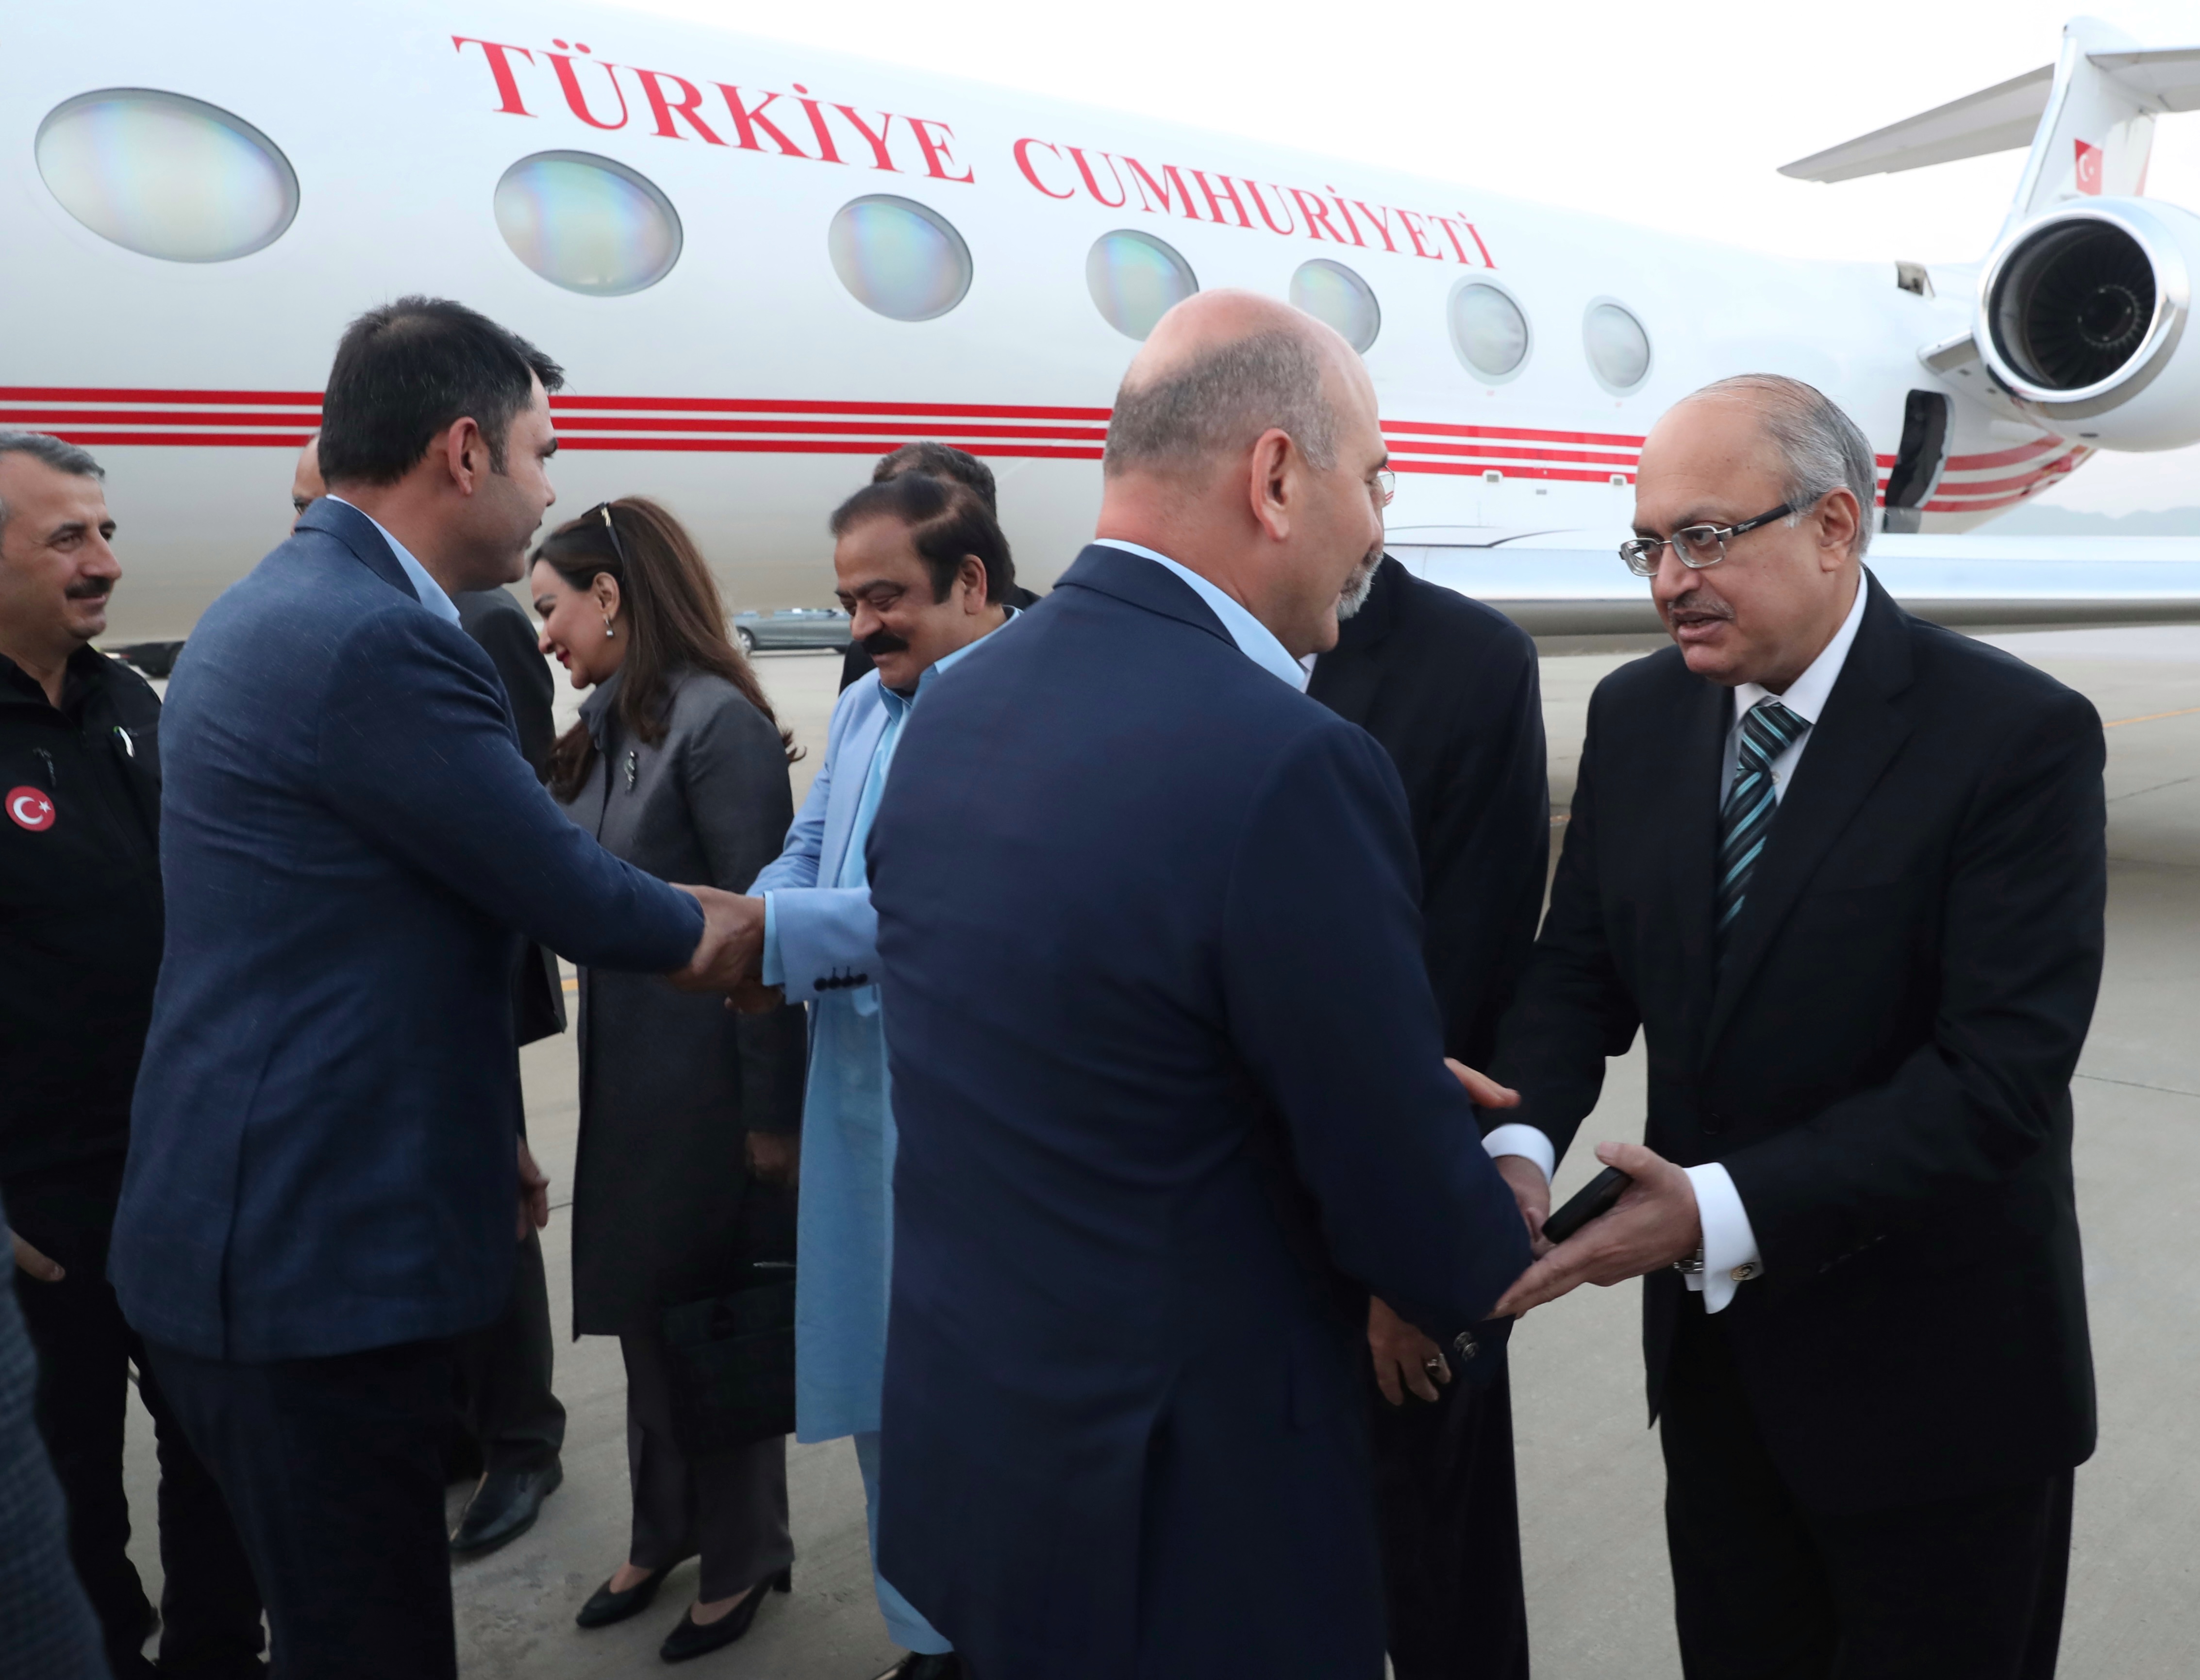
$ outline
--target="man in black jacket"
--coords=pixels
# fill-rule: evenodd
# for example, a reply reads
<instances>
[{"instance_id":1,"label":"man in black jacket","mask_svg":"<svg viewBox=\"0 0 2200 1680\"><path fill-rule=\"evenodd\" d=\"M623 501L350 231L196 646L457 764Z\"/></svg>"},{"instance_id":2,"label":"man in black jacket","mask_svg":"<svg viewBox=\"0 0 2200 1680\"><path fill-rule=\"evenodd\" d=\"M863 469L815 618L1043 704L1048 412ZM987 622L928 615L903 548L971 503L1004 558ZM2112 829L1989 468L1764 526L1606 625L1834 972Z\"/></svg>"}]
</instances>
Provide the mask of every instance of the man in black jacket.
<instances>
[{"instance_id":1,"label":"man in black jacket","mask_svg":"<svg viewBox=\"0 0 2200 1680\"><path fill-rule=\"evenodd\" d=\"M1495 1063L1555 1155L1596 1102L1606 1061L1644 1031L1648 1056L1647 1145L1605 1143L1597 1156L1634 1180L1615 1209L1538 1261L1499 1306L1523 1311L1576 1286L1642 1275L1648 1396L1668 1464L1667 1523L1682 1665L1688 1676L2043 1680L2054 1671L2068 1563L2074 1466L2092 1452L2096 1421L2071 1166L2073 1070L2089 1026L2103 956L2103 736L2090 703L2028 665L1905 614L1863 570L1875 465L1858 428L1818 392L1788 378L1747 375L1700 391L1659 421L1641 451L1630 565L1646 577L1676 647L1614 672L1592 700L1577 791L1549 913Z\"/></svg>"},{"instance_id":2,"label":"man in black jacket","mask_svg":"<svg viewBox=\"0 0 2200 1680\"><path fill-rule=\"evenodd\" d=\"M131 1528L122 1475L128 1365L139 1365L139 1393L155 1425L161 1467L161 1673L229 1677L260 1673L260 1603L222 1497L175 1422L106 1279L106 1257L128 1139L131 1103L162 949L163 904L157 850L159 702L143 678L91 648L120 573L97 465L85 451L41 434L0 430L0 1179L15 1252L17 1297L39 1361L38 1419L69 1507L69 1554L99 1620L117 1680L153 1673L140 1650L156 1620L126 1550Z\"/></svg>"},{"instance_id":3,"label":"man in black jacket","mask_svg":"<svg viewBox=\"0 0 2200 1680\"><path fill-rule=\"evenodd\" d=\"M1337 646L1315 659L1308 694L1372 733L1390 754L1405 786L1421 873L1426 964L1442 1016L1446 1054L1474 1067L1487 1067L1498 1022L1534 940L1548 858L1548 766L1536 653L1529 635L1494 609L1416 577L1388 555L1345 595ZM1371 1303L1370 1343L1376 1369L1371 1419L1392 1665L1399 1680L1526 1680L1529 1669L1508 1387L1502 1356L1454 1369L1439 1346L1378 1301Z\"/></svg>"},{"instance_id":4,"label":"man in black jacket","mask_svg":"<svg viewBox=\"0 0 2200 1680\"><path fill-rule=\"evenodd\" d=\"M475 1556L502 1546L531 1528L543 1500L561 1484L565 1412L553 1391L553 1345L540 1235L530 1224L521 1238L512 1297L498 1320L458 1338L453 1349L459 1379L458 1416L448 1467L453 1478L480 1478L451 1540L454 1554ZM554 740L554 685L532 620L506 589L462 591L452 598L462 628L492 659L510 700L522 754L544 780ZM512 986L517 1041L523 1045L566 1030L561 976L554 954L531 944L522 951ZM298 516L325 493L316 432L307 441L295 465L291 500Z\"/></svg>"}]
</instances>

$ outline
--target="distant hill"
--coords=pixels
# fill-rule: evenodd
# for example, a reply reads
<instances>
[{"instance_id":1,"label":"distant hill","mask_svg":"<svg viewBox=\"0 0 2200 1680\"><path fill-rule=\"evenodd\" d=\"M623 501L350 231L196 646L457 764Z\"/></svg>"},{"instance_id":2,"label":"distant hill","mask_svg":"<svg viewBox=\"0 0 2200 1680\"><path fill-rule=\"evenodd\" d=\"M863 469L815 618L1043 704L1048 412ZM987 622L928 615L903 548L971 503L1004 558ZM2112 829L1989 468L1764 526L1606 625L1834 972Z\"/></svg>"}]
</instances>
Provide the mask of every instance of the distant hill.
<instances>
[{"instance_id":1,"label":"distant hill","mask_svg":"<svg viewBox=\"0 0 2200 1680\"><path fill-rule=\"evenodd\" d=\"M2022 506L1979 529L2003 536L2200 536L2200 506L2112 515L2039 505Z\"/></svg>"}]
</instances>

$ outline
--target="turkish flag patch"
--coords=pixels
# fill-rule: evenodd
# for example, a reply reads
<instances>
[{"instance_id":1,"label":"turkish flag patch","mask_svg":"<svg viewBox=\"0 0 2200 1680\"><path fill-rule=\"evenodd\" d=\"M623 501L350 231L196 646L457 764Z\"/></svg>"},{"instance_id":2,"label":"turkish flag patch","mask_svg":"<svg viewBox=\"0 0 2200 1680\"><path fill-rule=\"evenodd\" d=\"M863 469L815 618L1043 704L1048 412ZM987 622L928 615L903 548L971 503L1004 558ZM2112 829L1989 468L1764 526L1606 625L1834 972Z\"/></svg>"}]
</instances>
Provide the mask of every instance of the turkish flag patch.
<instances>
[{"instance_id":1,"label":"turkish flag patch","mask_svg":"<svg viewBox=\"0 0 2200 1680\"><path fill-rule=\"evenodd\" d=\"M2090 196L2099 196L2103 190L2103 152L2101 149L2081 139L2075 140L2075 185L2080 193Z\"/></svg>"},{"instance_id":2,"label":"turkish flag patch","mask_svg":"<svg viewBox=\"0 0 2200 1680\"><path fill-rule=\"evenodd\" d=\"M56 811L50 797L37 788L26 785L12 788L6 795L6 813L18 827L31 832L41 832L51 828L56 821Z\"/></svg>"}]
</instances>

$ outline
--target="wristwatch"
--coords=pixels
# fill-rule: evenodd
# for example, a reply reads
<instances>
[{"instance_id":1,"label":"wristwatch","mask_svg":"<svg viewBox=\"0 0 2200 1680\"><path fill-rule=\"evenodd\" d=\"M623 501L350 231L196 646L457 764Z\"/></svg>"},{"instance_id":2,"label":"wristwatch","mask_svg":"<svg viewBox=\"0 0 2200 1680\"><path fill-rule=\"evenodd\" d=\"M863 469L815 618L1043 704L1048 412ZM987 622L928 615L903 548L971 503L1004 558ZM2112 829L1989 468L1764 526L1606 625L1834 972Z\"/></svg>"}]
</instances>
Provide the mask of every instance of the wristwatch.
<instances>
[{"instance_id":1,"label":"wristwatch","mask_svg":"<svg viewBox=\"0 0 2200 1680\"><path fill-rule=\"evenodd\" d=\"M1704 1248L1700 1242L1691 1257L1673 1262L1672 1269L1684 1274L1700 1274L1704 1271L1705 1256Z\"/></svg>"}]
</instances>

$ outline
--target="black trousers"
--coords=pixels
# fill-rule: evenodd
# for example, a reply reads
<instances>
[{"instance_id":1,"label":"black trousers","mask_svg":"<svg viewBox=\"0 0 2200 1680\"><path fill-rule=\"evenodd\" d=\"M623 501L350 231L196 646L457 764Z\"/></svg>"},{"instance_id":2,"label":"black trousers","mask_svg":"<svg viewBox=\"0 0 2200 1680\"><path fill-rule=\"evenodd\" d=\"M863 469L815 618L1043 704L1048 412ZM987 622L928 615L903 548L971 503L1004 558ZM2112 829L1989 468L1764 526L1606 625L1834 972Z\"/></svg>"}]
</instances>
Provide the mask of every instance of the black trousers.
<instances>
[{"instance_id":1,"label":"black trousers","mask_svg":"<svg viewBox=\"0 0 2200 1680\"><path fill-rule=\"evenodd\" d=\"M266 1602L278 1680L456 1680L456 1653L440 1456L453 1383L448 1342L411 1343L325 1358L247 1364L211 1360L152 1343L147 1351L175 1413L225 1494Z\"/></svg>"},{"instance_id":2,"label":"black trousers","mask_svg":"<svg viewBox=\"0 0 2200 1680\"><path fill-rule=\"evenodd\" d=\"M530 1227L519 1246L512 1297L500 1317L489 1325L457 1338L453 1346L459 1424L478 1447L483 1469L523 1471L544 1467L559 1458L567 1422L564 1408L553 1393L553 1345L543 1258L538 1233Z\"/></svg>"},{"instance_id":3,"label":"black trousers","mask_svg":"<svg viewBox=\"0 0 2200 1680\"><path fill-rule=\"evenodd\" d=\"M1508 1377L1502 1373L1486 1387L1476 1388L1459 1374L1432 1404L1408 1396L1402 1407L1391 1408L1371 1383L1371 1436L1384 1565L1390 1654L1396 1680L1528 1680L1529 1644L1520 1548Z\"/></svg>"},{"instance_id":4,"label":"black trousers","mask_svg":"<svg viewBox=\"0 0 2200 1680\"><path fill-rule=\"evenodd\" d=\"M2069 1552L2073 1472L1952 1501L1854 1514L1830 1515L1803 1509L1792 1497L1763 1447L1721 1326L1691 1296L1685 1302L1663 1402L1660 1430L1668 1472L1666 1515L1683 1671L1689 1680L2050 1680L2057 1666Z\"/></svg>"},{"instance_id":5,"label":"black trousers","mask_svg":"<svg viewBox=\"0 0 2200 1680\"><path fill-rule=\"evenodd\" d=\"M152 1609L126 1551L132 1526L122 1475L130 1364L139 1367L138 1394L154 1423L160 1471L157 1511L163 1576L161 1655L163 1672L212 1677L256 1673L264 1641L260 1597L242 1545L216 1483L192 1449L106 1279L106 1261L121 1166L120 1161L10 1179L4 1190L9 1223L30 1244L65 1268L64 1279L47 1284L14 1269L17 1299L38 1361L37 1420L67 1506L69 1555L102 1627L109 1664L118 1677L146 1672L140 1653L152 1622Z\"/></svg>"}]
</instances>

